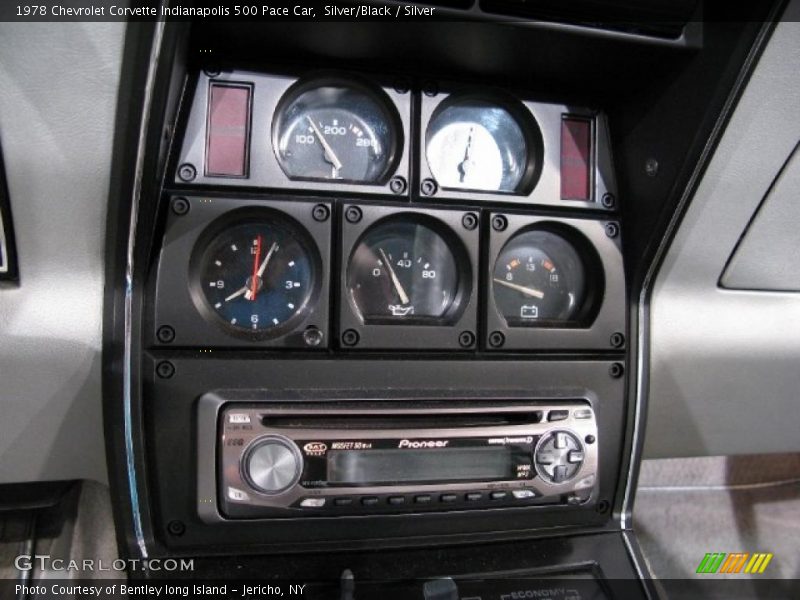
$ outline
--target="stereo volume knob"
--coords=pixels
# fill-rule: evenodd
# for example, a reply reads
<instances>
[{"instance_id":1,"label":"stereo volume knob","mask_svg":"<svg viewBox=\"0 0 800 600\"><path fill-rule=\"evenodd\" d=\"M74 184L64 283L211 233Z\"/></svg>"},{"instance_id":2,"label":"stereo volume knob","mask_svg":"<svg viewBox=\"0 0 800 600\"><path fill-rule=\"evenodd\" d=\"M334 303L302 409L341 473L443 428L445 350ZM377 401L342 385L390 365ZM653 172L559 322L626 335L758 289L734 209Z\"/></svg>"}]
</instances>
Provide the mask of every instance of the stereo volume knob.
<instances>
[{"instance_id":1,"label":"stereo volume knob","mask_svg":"<svg viewBox=\"0 0 800 600\"><path fill-rule=\"evenodd\" d=\"M294 443L286 438L275 436L271 436L258 439L245 455L243 467L246 478L254 488L266 494L278 494L290 488L299 480L302 470L302 456Z\"/></svg>"}]
</instances>

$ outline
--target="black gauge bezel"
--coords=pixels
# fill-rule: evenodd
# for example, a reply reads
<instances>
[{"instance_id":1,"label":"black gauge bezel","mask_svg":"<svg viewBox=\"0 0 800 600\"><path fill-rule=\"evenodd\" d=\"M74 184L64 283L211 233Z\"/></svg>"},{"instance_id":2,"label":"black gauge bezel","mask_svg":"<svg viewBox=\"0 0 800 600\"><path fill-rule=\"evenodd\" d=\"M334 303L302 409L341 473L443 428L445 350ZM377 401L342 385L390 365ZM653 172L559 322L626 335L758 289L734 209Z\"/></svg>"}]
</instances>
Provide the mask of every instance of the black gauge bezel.
<instances>
[{"instance_id":1,"label":"black gauge bezel","mask_svg":"<svg viewBox=\"0 0 800 600\"><path fill-rule=\"evenodd\" d=\"M431 126L443 112L449 108L471 102L478 102L490 104L507 111L515 121L521 130L526 146L526 163L521 177L515 188L510 191L478 189L444 186L437 183L442 189L454 193L477 194L489 194L501 196L524 196L530 194L538 182L543 170L545 159L544 141L541 129L534 115L518 99L506 92L499 90L488 91L468 89L450 95L435 107L421 132L421 160L435 181L436 179L428 157L428 146Z\"/></svg>"},{"instance_id":2,"label":"black gauge bezel","mask_svg":"<svg viewBox=\"0 0 800 600\"><path fill-rule=\"evenodd\" d=\"M451 349L474 350L475 344L465 344L461 334L467 332L477 339L477 315L479 226L469 230L462 225L463 214L470 211L477 220L479 214L471 211L345 204L342 209L346 215L348 207L357 207L363 217L358 222L352 223L342 218L339 322L340 346L344 349L382 349L391 350L414 349ZM458 289L455 297L444 317L437 319L430 318L420 319L364 318L349 289L348 283L351 259L363 238L377 227L394 222L419 223L431 229L445 241L455 260L458 271ZM356 344L343 342L342 334L349 330L356 332L358 339Z\"/></svg>"},{"instance_id":3,"label":"black gauge bezel","mask_svg":"<svg viewBox=\"0 0 800 600\"><path fill-rule=\"evenodd\" d=\"M204 318L218 327L227 335L253 341L269 340L279 338L296 329L314 307L319 297L322 262L319 251L307 231L299 222L282 212L266 207L252 207L234 210L215 220L200 234L193 250L189 263L188 278L191 296L195 306ZM261 223L273 224L293 237L305 253L310 262L311 270L311 288L303 303L289 319L279 325L255 331L233 326L219 315L209 303L201 283L202 271L210 258L210 251L217 239L233 228L245 225L254 225Z\"/></svg>"},{"instance_id":4,"label":"black gauge bezel","mask_svg":"<svg viewBox=\"0 0 800 600\"><path fill-rule=\"evenodd\" d=\"M607 222L590 219L526 215L504 212L489 214L488 219L506 224L501 231L491 227L483 273L486 282L484 318L485 324L483 346L490 351L528 351L619 350L612 342L616 334L626 335L625 280L621 249L621 235L610 237L606 232ZM523 233L537 229L547 230L560 236L573 245L584 263L588 286L582 309L571 322L555 322L544 325L513 326L509 324L495 303L492 277L498 257L512 239Z\"/></svg>"},{"instance_id":5,"label":"black gauge bezel","mask_svg":"<svg viewBox=\"0 0 800 600\"><path fill-rule=\"evenodd\" d=\"M398 168L405 141L403 124L396 106L381 88L357 76L332 74L312 74L299 79L288 88L280 98L273 113L269 138L272 152L281 171L289 181L298 181L330 184L334 186L345 185L368 186L384 186ZM387 150L387 157L384 168L379 177L370 181L348 180L337 180L324 178L291 176L286 172L279 150L279 132L289 106L303 94L322 87L350 88L374 100L391 128L390 136L391 142Z\"/></svg>"},{"instance_id":6,"label":"black gauge bezel","mask_svg":"<svg viewBox=\"0 0 800 600\"><path fill-rule=\"evenodd\" d=\"M422 325L443 326L452 325L460 317L469 298L472 276L471 270L465 268L469 260L462 242L440 221L426 214L414 213L399 213L379 219L364 230L353 246L346 262L343 263L345 287L343 292L354 311L365 325ZM352 270L351 266L355 253L367 236L373 234L377 229L397 224L423 225L444 241L454 260L457 271L457 287L452 301L442 317L365 317L348 284Z\"/></svg>"},{"instance_id":7,"label":"black gauge bezel","mask_svg":"<svg viewBox=\"0 0 800 600\"><path fill-rule=\"evenodd\" d=\"M585 291L579 308L571 318L562 320L554 319L545 319L528 322L524 322L509 318L498 309L496 310L509 328L583 328L590 326L596 316L605 291L605 278L602 263L597 251L585 236L573 227L555 221L544 221L524 227L517 231L505 243L494 258L487 281L487 291L496 306L494 274L498 262L505 251L522 237L533 232L544 232L561 239L572 248L583 270ZM552 253L542 250L549 256Z\"/></svg>"},{"instance_id":8,"label":"black gauge bezel","mask_svg":"<svg viewBox=\"0 0 800 600\"><path fill-rule=\"evenodd\" d=\"M184 200L190 208L185 214L177 215L174 210L169 210L158 272L154 276L154 314L149 343L154 346L214 348L252 348L259 347L325 349L329 341L329 301L331 218L319 221L314 218L314 209L323 205L329 215L332 206L327 203L256 198L235 198L204 195L172 197L170 201ZM209 242L229 227L249 221L273 220L301 237L299 242L312 261L312 289L303 309L279 326L256 332L234 329L209 306L200 286L200 273ZM309 337L303 334L311 327L321 334ZM166 340L160 334L166 327L171 333Z\"/></svg>"}]
</instances>

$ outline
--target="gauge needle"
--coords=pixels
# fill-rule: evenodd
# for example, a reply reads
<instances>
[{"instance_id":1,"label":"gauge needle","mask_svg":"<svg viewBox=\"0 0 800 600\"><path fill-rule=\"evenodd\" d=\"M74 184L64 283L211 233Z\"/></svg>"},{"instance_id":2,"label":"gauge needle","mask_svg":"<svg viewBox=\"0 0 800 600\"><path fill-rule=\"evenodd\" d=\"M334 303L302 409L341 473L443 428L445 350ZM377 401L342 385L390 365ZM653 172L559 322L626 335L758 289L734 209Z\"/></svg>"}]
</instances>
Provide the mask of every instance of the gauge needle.
<instances>
[{"instance_id":1,"label":"gauge needle","mask_svg":"<svg viewBox=\"0 0 800 600\"><path fill-rule=\"evenodd\" d=\"M255 301L258 289L259 279L258 271L260 262L262 238L259 234L256 241L256 250L254 258L253 270L248 299L252 301Z\"/></svg>"},{"instance_id":2,"label":"gauge needle","mask_svg":"<svg viewBox=\"0 0 800 600\"><path fill-rule=\"evenodd\" d=\"M469 135L466 147L463 161L458 165L458 169L460 176L460 182L463 183L467 173L467 168L471 162L470 159L471 147L473 138L473 134L474 128L470 128Z\"/></svg>"},{"instance_id":3,"label":"gauge needle","mask_svg":"<svg viewBox=\"0 0 800 600\"><path fill-rule=\"evenodd\" d=\"M397 277L383 249L379 249L380 253L387 267L390 277L397 292L398 293L401 304L409 304L410 300L405 291L401 283Z\"/></svg>"},{"instance_id":4,"label":"gauge needle","mask_svg":"<svg viewBox=\"0 0 800 600\"><path fill-rule=\"evenodd\" d=\"M497 283L505 286L520 292L526 295L540 299L543 299L545 295L544 292L531 288L512 283L498 278L493 278L493 281Z\"/></svg>"},{"instance_id":5,"label":"gauge needle","mask_svg":"<svg viewBox=\"0 0 800 600\"><path fill-rule=\"evenodd\" d=\"M272 244L263 261L254 272L252 280L252 288L246 290L245 297L249 300L255 301L256 296L256 292L258 288L258 284L262 279L263 275L272 256L278 248L278 244L276 242Z\"/></svg>"},{"instance_id":6,"label":"gauge needle","mask_svg":"<svg viewBox=\"0 0 800 600\"><path fill-rule=\"evenodd\" d=\"M335 169L338 171L342 169L342 164L325 138L319 130L312 118L308 116L308 121L323 147L325 155L328 161L332 163Z\"/></svg>"}]
</instances>

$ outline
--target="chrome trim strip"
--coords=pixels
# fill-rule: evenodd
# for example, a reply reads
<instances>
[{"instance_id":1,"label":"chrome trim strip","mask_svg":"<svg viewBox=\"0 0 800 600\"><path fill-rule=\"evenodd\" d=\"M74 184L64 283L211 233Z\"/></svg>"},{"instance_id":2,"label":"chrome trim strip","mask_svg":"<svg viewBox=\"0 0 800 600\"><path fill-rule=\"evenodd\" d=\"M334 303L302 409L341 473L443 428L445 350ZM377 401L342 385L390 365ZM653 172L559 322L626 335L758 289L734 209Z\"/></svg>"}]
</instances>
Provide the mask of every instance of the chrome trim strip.
<instances>
[{"instance_id":1,"label":"chrome trim strip","mask_svg":"<svg viewBox=\"0 0 800 600\"><path fill-rule=\"evenodd\" d=\"M131 215L128 236L126 269L125 274L124 337L123 384L124 429L126 461L134 533L142 558L148 558L148 552L144 537L138 491L134 452L131 385L132 377L132 303L135 237L138 221L138 211L142 185L144 162L144 152L147 130L149 126L157 66L160 55L165 22L160 20L155 23L155 28L149 61L147 78L144 93L143 111L138 138L138 146L131 207Z\"/></svg>"},{"instance_id":2,"label":"chrome trim strip","mask_svg":"<svg viewBox=\"0 0 800 600\"><path fill-rule=\"evenodd\" d=\"M8 256L6 244L5 226L4 225L2 213L0 213L0 273L6 273L8 270Z\"/></svg>"},{"instance_id":3,"label":"chrome trim strip","mask_svg":"<svg viewBox=\"0 0 800 600\"><path fill-rule=\"evenodd\" d=\"M648 600L652 600L652 596L648 587L646 580L652 579L652 575L649 571L649 568L647 571L643 570L637 558L637 554L634 550L633 543L630 538L631 534L627 531L623 531L622 536L623 540L640 582L642 582L642 587Z\"/></svg>"}]
</instances>

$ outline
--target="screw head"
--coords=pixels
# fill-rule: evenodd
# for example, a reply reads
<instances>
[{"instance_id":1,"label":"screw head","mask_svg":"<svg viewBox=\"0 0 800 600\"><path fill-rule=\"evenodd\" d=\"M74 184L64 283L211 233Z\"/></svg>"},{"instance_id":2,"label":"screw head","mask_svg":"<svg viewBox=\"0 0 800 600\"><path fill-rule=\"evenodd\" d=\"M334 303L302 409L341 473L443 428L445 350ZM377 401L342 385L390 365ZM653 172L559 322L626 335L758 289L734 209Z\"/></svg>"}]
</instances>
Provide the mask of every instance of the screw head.
<instances>
[{"instance_id":1,"label":"screw head","mask_svg":"<svg viewBox=\"0 0 800 600\"><path fill-rule=\"evenodd\" d=\"M475 342L475 335L470 331L463 331L459 336L459 343L461 347L468 348L473 346Z\"/></svg>"},{"instance_id":2,"label":"screw head","mask_svg":"<svg viewBox=\"0 0 800 600\"><path fill-rule=\"evenodd\" d=\"M439 90L437 83L432 81L428 81L423 84L422 89L424 95L429 97L433 97L437 95Z\"/></svg>"},{"instance_id":3,"label":"screw head","mask_svg":"<svg viewBox=\"0 0 800 600\"><path fill-rule=\"evenodd\" d=\"M615 222L610 222L605 224L605 231L606 235L610 238L614 238L618 236L619 232L619 227Z\"/></svg>"},{"instance_id":4,"label":"screw head","mask_svg":"<svg viewBox=\"0 0 800 600\"><path fill-rule=\"evenodd\" d=\"M345 211L345 219L349 222L354 224L359 222L362 218L362 213L361 209L355 206L349 206Z\"/></svg>"},{"instance_id":5,"label":"screw head","mask_svg":"<svg viewBox=\"0 0 800 600\"><path fill-rule=\"evenodd\" d=\"M505 216L501 215L493 215L491 222L492 228L496 231L503 231L508 227L508 222Z\"/></svg>"},{"instance_id":6,"label":"screw head","mask_svg":"<svg viewBox=\"0 0 800 600\"><path fill-rule=\"evenodd\" d=\"M182 216L188 213L190 209L190 204L187 199L182 197L178 197L173 200L171 204L172 211L178 216Z\"/></svg>"},{"instance_id":7,"label":"screw head","mask_svg":"<svg viewBox=\"0 0 800 600\"><path fill-rule=\"evenodd\" d=\"M342 337L342 341L343 345L351 347L357 345L359 341L359 335L354 329L350 329L343 332Z\"/></svg>"},{"instance_id":8,"label":"screw head","mask_svg":"<svg viewBox=\"0 0 800 600\"><path fill-rule=\"evenodd\" d=\"M322 342L324 337L323 332L316 327L312 326L306 329L303 334L303 339L306 345L313 347L319 346Z\"/></svg>"},{"instance_id":9,"label":"screw head","mask_svg":"<svg viewBox=\"0 0 800 600\"><path fill-rule=\"evenodd\" d=\"M395 194L401 194L405 192L407 187L406 180L400 176L396 176L391 179L389 183L389 187L391 191Z\"/></svg>"},{"instance_id":10,"label":"screw head","mask_svg":"<svg viewBox=\"0 0 800 600\"><path fill-rule=\"evenodd\" d=\"M624 373L624 367L622 363L612 363L609 368L609 374L612 378L617 379L621 377Z\"/></svg>"},{"instance_id":11,"label":"screw head","mask_svg":"<svg viewBox=\"0 0 800 600\"><path fill-rule=\"evenodd\" d=\"M167 529L170 534L176 536L180 536L184 534L186 529L185 524L181 521L176 520L168 522Z\"/></svg>"},{"instance_id":12,"label":"screw head","mask_svg":"<svg viewBox=\"0 0 800 600\"><path fill-rule=\"evenodd\" d=\"M220 69L216 66L212 66L205 69L204 68L204 73L207 77L212 78L218 77L221 73Z\"/></svg>"},{"instance_id":13,"label":"screw head","mask_svg":"<svg viewBox=\"0 0 800 600\"><path fill-rule=\"evenodd\" d=\"M625 337L621 332L616 332L611 335L610 339L610 343L612 347L617 348L621 348L625 343Z\"/></svg>"},{"instance_id":14,"label":"screw head","mask_svg":"<svg viewBox=\"0 0 800 600\"><path fill-rule=\"evenodd\" d=\"M319 204L314 206L312 210L312 216L315 220L319 222L323 222L327 220L330 215L330 211L326 205Z\"/></svg>"},{"instance_id":15,"label":"screw head","mask_svg":"<svg viewBox=\"0 0 800 600\"><path fill-rule=\"evenodd\" d=\"M423 195L427 196L431 196L437 193L438 187L437 183L431 178L426 178L421 182L420 186L420 190Z\"/></svg>"},{"instance_id":16,"label":"screw head","mask_svg":"<svg viewBox=\"0 0 800 600\"><path fill-rule=\"evenodd\" d=\"M164 379L168 379L172 377L175 373L175 368L173 364L169 361L162 361L157 364L156 368L156 372L159 377Z\"/></svg>"},{"instance_id":17,"label":"screw head","mask_svg":"<svg viewBox=\"0 0 800 600\"><path fill-rule=\"evenodd\" d=\"M462 224L466 230L473 230L477 227L478 223L478 216L474 213L468 212L463 215L462 220Z\"/></svg>"},{"instance_id":18,"label":"screw head","mask_svg":"<svg viewBox=\"0 0 800 600\"><path fill-rule=\"evenodd\" d=\"M399 94L407 94L410 90L410 86L409 81L405 79L400 78L394 81L394 87L395 91Z\"/></svg>"},{"instance_id":19,"label":"screw head","mask_svg":"<svg viewBox=\"0 0 800 600\"><path fill-rule=\"evenodd\" d=\"M596 512L601 513L605 513L609 510L610 506L609 502L605 500L601 500L596 506Z\"/></svg>"},{"instance_id":20,"label":"screw head","mask_svg":"<svg viewBox=\"0 0 800 600\"><path fill-rule=\"evenodd\" d=\"M588 444L593 444L596 440L595 436L591 435L587 435L584 439L584 441Z\"/></svg>"},{"instance_id":21,"label":"screw head","mask_svg":"<svg viewBox=\"0 0 800 600\"><path fill-rule=\"evenodd\" d=\"M650 177L655 177L658 173L659 169L659 165L658 161L654 158L648 158L645 163L645 173Z\"/></svg>"},{"instance_id":22,"label":"screw head","mask_svg":"<svg viewBox=\"0 0 800 600\"><path fill-rule=\"evenodd\" d=\"M159 327L156 333L157 339L162 343L171 343L175 338L175 330L171 326L165 325L160 327Z\"/></svg>"},{"instance_id":23,"label":"screw head","mask_svg":"<svg viewBox=\"0 0 800 600\"><path fill-rule=\"evenodd\" d=\"M178 170L178 176L182 181L187 182L193 181L196 177L197 173L196 169L192 164L186 163L180 166Z\"/></svg>"},{"instance_id":24,"label":"screw head","mask_svg":"<svg viewBox=\"0 0 800 600\"><path fill-rule=\"evenodd\" d=\"M603 207L610 209L615 206L616 202L614 195L609 193L605 193L601 199L601 203Z\"/></svg>"},{"instance_id":25,"label":"screw head","mask_svg":"<svg viewBox=\"0 0 800 600\"><path fill-rule=\"evenodd\" d=\"M494 348L498 348L503 346L505 342L505 337L503 333L498 331L493 331L495 332L490 333L488 340L490 346Z\"/></svg>"}]
</instances>

